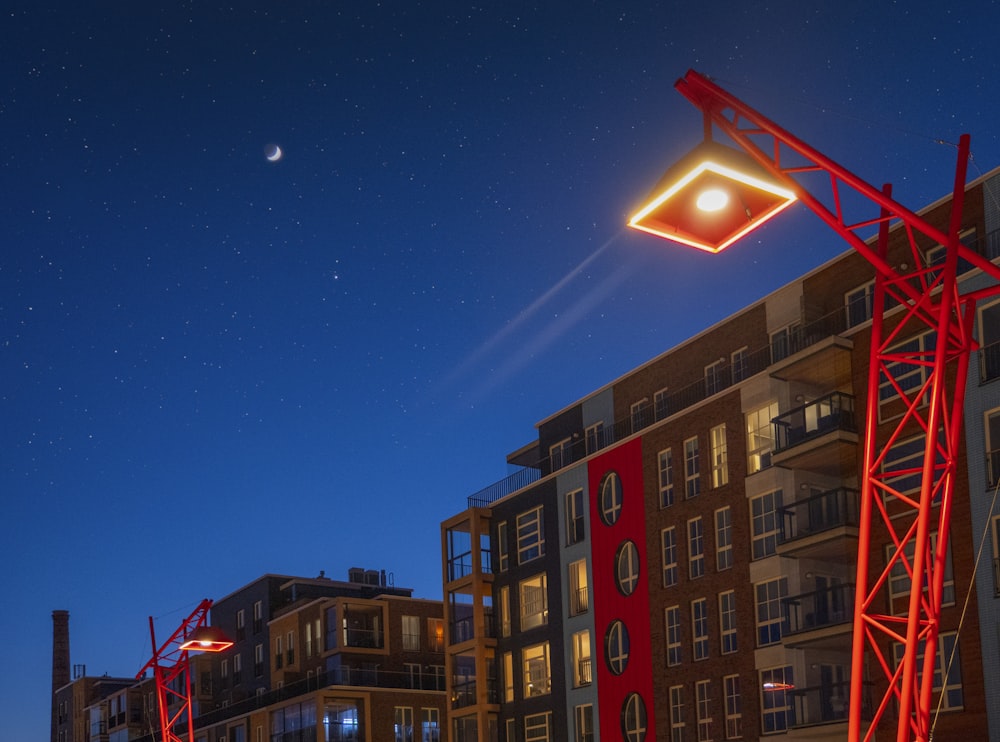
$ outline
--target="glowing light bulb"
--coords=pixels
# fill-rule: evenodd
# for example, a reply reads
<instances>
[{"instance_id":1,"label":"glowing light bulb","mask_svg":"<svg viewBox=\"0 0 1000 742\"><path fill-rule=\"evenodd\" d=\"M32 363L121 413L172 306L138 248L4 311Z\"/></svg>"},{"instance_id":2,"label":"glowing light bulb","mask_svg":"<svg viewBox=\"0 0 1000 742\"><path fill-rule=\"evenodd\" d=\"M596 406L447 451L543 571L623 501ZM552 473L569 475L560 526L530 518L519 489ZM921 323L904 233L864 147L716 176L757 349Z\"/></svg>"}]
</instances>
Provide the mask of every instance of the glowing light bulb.
<instances>
[{"instance_id":1,"label":"glowing light bulb","mask_svg":"<svg viewBox=\"0 0 1000 742\"><path fill-rule=\"evenodd\" d=\"M712 212L717 211L723 208L728 204L729 198L728 194L723 190L716 188L704 190L698 197L696 203L698 209L708 212Z\"/></svg>"}]
</instances>

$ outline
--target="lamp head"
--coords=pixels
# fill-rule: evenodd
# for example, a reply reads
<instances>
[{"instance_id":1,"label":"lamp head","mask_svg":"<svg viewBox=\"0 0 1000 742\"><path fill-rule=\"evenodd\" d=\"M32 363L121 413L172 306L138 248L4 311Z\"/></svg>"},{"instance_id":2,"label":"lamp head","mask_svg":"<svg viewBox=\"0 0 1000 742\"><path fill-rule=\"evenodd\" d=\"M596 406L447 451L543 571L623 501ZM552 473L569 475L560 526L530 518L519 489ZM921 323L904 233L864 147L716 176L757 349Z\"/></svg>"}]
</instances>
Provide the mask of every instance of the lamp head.
<instances>
[{"instance_id":1,"label":"lamp head","mask_svg":"<svg viewBox=\"0 0 1000 742\"><path fill-rule=\"evenodd\" d=\"M232 646L234 642L219 628L207 625L198 627L191 631L180 646L180 650L203 652L221 652Z\"/></svg>"},{"instance_id":2,"label":"lamp head","mask_svg":"<svg viewBox=\"0 0 1000 742\"><path fill-rule=\"evenodd\" d=\"M630 227L670 240L711 252L719 252L793 203L797 198L794 192L778 182L759 164L744 152L710 141L704 141L668 169L642 206L628 221Z\"/></svg>"}]
</instances>

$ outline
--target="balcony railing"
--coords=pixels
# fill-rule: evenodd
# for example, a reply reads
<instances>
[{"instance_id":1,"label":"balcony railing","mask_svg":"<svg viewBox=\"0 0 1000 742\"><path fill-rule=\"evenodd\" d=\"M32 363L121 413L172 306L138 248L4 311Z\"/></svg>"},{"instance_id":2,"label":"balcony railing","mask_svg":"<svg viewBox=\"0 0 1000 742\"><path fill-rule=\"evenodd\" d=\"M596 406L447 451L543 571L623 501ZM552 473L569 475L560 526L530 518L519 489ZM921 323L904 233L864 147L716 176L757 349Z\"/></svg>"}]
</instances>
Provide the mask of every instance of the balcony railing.
<instances>
[{"instance_id":1,"label":"balcony railing","mask_svg":"<svg viewBox=\"0 0 1000 742\"><path fill-rule=\"evenodd\" d=\"M451 702L452 708L457 709L476 704L476 679L460 682L455 682L452 687Z\"/></svg>"},{"instance_id":2,"label":"balcony railing","mask_svg":"<svg viewBox=\"0 0 1000 742\"><path fill-rule=\"evenodd\" d=\"M780 542L785 543L843 526L859 526L859 493L854 489L838 488L793 503L780 509L782 514L781 530L779 536Z\"/></svg>"},{"instance_id":3,"label":"balcony railing","mask_svg":"<svg viewBox=\"0 0 1000 742\"><path fill-rule=\"evenodd\" d=\"M575 590L571 590L570 595L570 611L571 615L578 615L585 613L589 610L589 587L582 587Z\"/></svg>"},{"instance_id":4,"label":"balcony railing","mask_svg":"<svg viewBox=\"0 0 1000 742\"><path fill-rule=\"evenodd\" d=\"M786 633L790 635L846 623L853 620L854 584L838 584L818 591L785 598L781 601L787 617L787 628Z\"/></svg>"},{"instance_id":5,"label":"balcony railing","mask_svg":"<svg viewBox=\"0 0 1000 742\"><path fill-rule=\"evenodd\" d=\"M580 686L590 685L592 682L592 659L589 657L578 659L577 674L577 685Z\"/></svg>"},{"instance_id":6,"label":"balcony railing","mask_svg":"<svg viewBox=\"0 0 1000 742\"><path fill-rule=\"evenodd\" d=\"M800 688L788 691L793 703L794 713L794 721L791 726L797 728L836 723L846 722L848 717L850 685L849 680L812 687ZM865 683L862 699L862 719L869 721L872 717L871 693L870 684Z\"/></svg>"},{"instance_id":7,"label":"balcony railing","mask_svg":"<svg viewBox=\"0 0 1000 742\"><path fill-rule=\"evenodd\" d=\"M775 453L779 452L837 430L857 432L857 428L854 410L855 397L839 392L834 392L821 398L800 406L773 419L775 438Z\"/></svg>"}]
</instances>

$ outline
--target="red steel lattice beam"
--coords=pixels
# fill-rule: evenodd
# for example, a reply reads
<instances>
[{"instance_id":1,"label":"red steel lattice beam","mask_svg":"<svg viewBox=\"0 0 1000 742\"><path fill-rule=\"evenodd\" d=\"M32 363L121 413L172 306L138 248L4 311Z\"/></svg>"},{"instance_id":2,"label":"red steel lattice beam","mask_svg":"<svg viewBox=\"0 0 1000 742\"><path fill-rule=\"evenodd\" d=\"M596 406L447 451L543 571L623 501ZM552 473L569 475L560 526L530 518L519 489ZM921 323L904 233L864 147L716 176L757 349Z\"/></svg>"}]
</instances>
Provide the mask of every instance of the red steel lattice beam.
<instances>
[{"instance_id":1,"label":"red steel lattice beam","mask_svg":"<svg viewBox=\"0 0 1000 742\"><path fill-rule=\"evenodd\" d=\"M961 137L949 228L946 233L892 199L889 187L880 191L837 164L698 73L690 70L675 87L704 114L706 137L715 126L748 153L872 264L876 271L866 413L848 733L851 741L872 739L889 709L896 707L896 742L929 740L931 700L950 522L961 437L966 374L975 343L972 328L976 300L1000 293L998 285L960 296L956 279L959 259L1000 280L998 267L959 241L970 137ZM884 466L887 449L915 426L925 437L922 463L910 469ZM898 564L921 590L910 589L907 615L884 614L875 608L887 604L889 574ZM862 730L866 651L871 653L888 686L881 700L873 706L871 723ZM889 223L899 221L908 243L911 269L893 267L887 260ZM870 579L873 527L887 531L895 549L876 578ZM884 388L902 400L903 413L888 429L879 423L880 391ZM918 240L947 247L943 266L926 267ZM800 184L804 176L817 174L829 184L823 201ZM915 325L930 333L933 347L900 345L901 336L911 337ZM904 306L903 321L889 325L883 318L887 297ZM872 213L860 219L847 219L847 200L865 202ZM919 475L920 487L915 495L896 486L902 479ZM879 238L871 245L859 232L878 226ZM896 643L903 648L898 662L890 648Z\"/></svg>"}]
</instances>

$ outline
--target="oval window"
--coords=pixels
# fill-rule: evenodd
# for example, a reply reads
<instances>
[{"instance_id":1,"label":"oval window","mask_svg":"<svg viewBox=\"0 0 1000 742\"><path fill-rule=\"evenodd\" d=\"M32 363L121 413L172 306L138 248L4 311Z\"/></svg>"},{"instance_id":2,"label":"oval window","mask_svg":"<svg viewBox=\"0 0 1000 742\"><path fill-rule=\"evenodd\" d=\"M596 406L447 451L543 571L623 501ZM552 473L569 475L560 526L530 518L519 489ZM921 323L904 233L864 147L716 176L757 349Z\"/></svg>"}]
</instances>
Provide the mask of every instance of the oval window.
<instances>
[{"instance_id":1,"label":"oval window","mask_svg":"<svg viewBox=\"0 0 1000 742\"><path fill-rule=\"evenodd\" d=\"M616 472L610 471L603 478L600 488L600 516L603 523L608 526L614 525L620 517L623 500L622 488L620 479Z\"/></svg>"}]
</instances>

